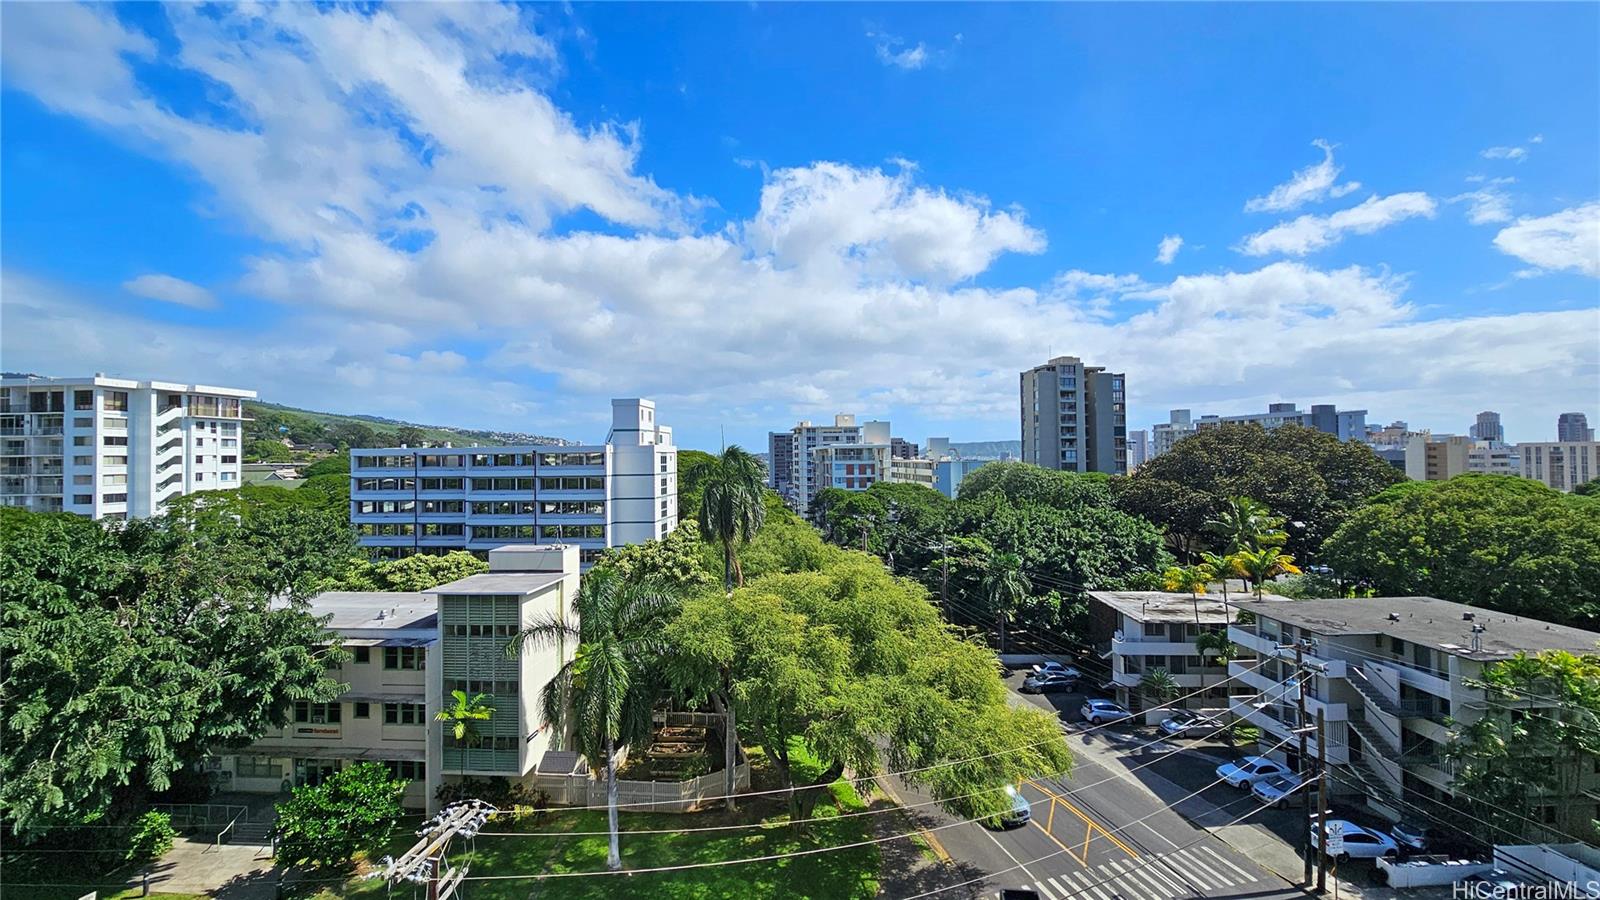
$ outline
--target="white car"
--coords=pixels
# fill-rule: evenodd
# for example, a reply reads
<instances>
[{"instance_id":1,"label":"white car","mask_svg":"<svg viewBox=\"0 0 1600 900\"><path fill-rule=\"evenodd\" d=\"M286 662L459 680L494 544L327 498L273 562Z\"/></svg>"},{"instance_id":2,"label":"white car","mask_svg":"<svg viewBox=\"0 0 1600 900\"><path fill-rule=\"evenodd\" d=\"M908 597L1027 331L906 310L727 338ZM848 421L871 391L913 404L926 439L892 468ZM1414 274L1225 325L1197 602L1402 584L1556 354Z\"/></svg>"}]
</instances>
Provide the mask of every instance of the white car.
<instances>
[{"instance_id":1,"label":"white car","mask_svg":"<svg viewBox=\"0 0 1600 900\"><path fill-rule=\"evenodd\" d=\"M1031 670L1034 675L1057 675L1074 679L1081 678L1081 673L1077 668L1054 661L1050 661L1034 665Z\"/></svg>"},{"instance_id":2,"label":"white car","mask_svg":"<svg viewBox=\"0 0 1600 900\"><path fill-rule=\"evenodd\" d=\"M1243 789L1251 786L1257 781L1272 776L1292 774L1291 770L1285 765L1265 757L1257 756L1248 756L1236 763L1229 763L1218 766L1215 770L1217 777L1233 787Z\"/></svg>"},{"instance_id":3,"label":"white car","mask_svg":"<svg viewBox=\"0 0 1600 900\"><path fill-rule=\"evenodd\" d=\"M1130 711L1113 701L1102 699L1089 699L1083 705L1080 711L1084 720L1094 725L1130 719L1134 715Z\"/></svg>"},{"instance_id":4,"label":"white car","mask_svg":"<svg viewBox=\"0 0 1600 900\"><path fill-rule=\"evenodd\" d=\"M1335 855L1339 862L1354 858L1392 858L1398 855L1399 849L1395 841L1385 833L1376 830L1363 828L1347 820L1330 820L1326 826L1327 830L1339 829L1343 836L1343 851ZM1313 826L1309 829L1313 847L1321 847L1322 830Z\"/></svg>"},{"instance_id":5,"label":"white car","mask_svg":"<svg viewBox=\"0 0 1600 900\"><path fill-rule=\"evenodd\" d=\"M1272 775L1254 782L1251 789L1254 796L1264 804L1276 807L1280 806L1301 787L1301 780L1296 774Z\"/></svg>"},{"instance_id":6,"label":"white car","mask_svg":"<svg viewBox=\"0 0 1600 900\"><path fill-rule=\"evenodd\" d=\"M1181 714L1166 718L1160 724L1161 730L1169 735L1177 737L1208 734L1222 727L1222 723L1215 718L1194 714Z\"/></svg>"}]
</instances>

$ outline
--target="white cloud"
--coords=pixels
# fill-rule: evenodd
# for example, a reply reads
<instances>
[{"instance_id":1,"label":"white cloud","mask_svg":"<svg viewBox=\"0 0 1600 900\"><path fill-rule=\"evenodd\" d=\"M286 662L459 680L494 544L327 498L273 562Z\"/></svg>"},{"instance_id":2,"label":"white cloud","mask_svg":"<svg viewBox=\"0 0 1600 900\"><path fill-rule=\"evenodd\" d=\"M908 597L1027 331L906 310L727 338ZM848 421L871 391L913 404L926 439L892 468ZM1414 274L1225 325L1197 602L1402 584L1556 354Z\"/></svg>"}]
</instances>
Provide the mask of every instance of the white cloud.
<instances>
[{"instance_id":1,"label":"white cloud","mask_svg":"<svg viewBox=\"0 0 1600 900\"><path fill-rule=\"evenodd\" d=\"M1542 270L1553 271L1573 271L1600 278L1600 203L1592 202L1546 216L1520 219L1497 234L1493 242L1497 248Z\"/></svg>"},{"instance_id":2,"label":"white cloud","mask_svg":"<svg viewBox=\"0 0 1600 900\"><path fill-rule=\"evenodd\" d=\"M140 276L122 283L123 289L135 295L149 299L197 308L211 308L217 305L216 299L208 289L188 281L164 274L153 273Z\"/></svg>"},{"instance_id":3,"label":"white cloud","mask_svg":"<svg viewBox=\"0 0 1600 900\"><path fill-rule=\"evenodd\" d=\"M1236 249L1248 255L1257 256L1279 253L1300 256L1331 246L1341 241L1346 234L1369 234L1406 219L1419 216L1433 218L1438 204L1423 192L1409 192L1381 197L1374 195L1359 205L1324 216L1307 214L1246 237Z\"/></svg>"},{"instance_id":4,"label":"white cloud","mask_svg":"<svg viewBox=\"0 0 1600 900\"><path fill-rule=\"evenodd\" d=\"M1155 259L1159 264L1167 265L1172 263L1184 243L1184 239L1179 235L1167 235L1160 241Z\"/></svg>"},{"instance_id":5,"label":"white cloud","mask_svg":"<svg viewBox=\"0 0 1600 900\"><path fill-rule=\"evenodd\" d=\"M1525 161L1528 155L1530 146L1542 143L1545 137L1541 134L1534 134L1524 145L1510 146L1496 146L1487 148L1481 151L1480 155L1485 159L1498 160L1511 160L1519 163Z\"/></svg>"},{"instance_id":6,"label":"white cloud","mask_svg":"<svg viewBox=\"0 0 1600 900\"><path fill-rule=\"evenodd\" d=\"M885 64L905 70L915 70L920 69L928 62L929 54L925 44L919 42L913 46L896 49L885 43L881 42L876 45L876 50L879 60Z\"/></svg>"},{"instance_id":7,"label":"white cloud","mask_svg":"<svg viewBox=\"0 0 1600 900\"><path fill-rule=\"evenodd\" d=\"M1309 203L1343 196L1360 188L1360 182L1336 183L1342 168L1335 165L1333 159L1334 145L1319 138L1311 143L1324 152L1324 159L1318 163L1296 171L1289 181L1275 187L1266 195L1248 200L1243 208L1247 212L1287 212Z\"/></svg>"},{"instance_id":8,"label":"white cloud","mask_svg":"<svg viewBox=\"0 0 1600 900\"><path fill-rule=\"evenodd\" d=\"M883 65L907 71L916 71L929 66L946 62L954 47L962 43L963 35L958 32L952 36L950 45L945 48L931 47L921 41L913 43L898 35L878 30L868 30L864 35L874 42L875 55Z\"/></svg>"},{"instance_id":9,"label":"white cloud","mask_svg":"<svg viewBox=\"0 0 1600 900\"><path fill-rule=\"evenodd\" d=\"M1512 221L1511 198L1503 186L1515 183L1516 179L1509 177L1490 178L1480 175L1467 177L1468 182L1483 185L1477 190L1463 193L1450 198L1449 203L1468 203L1468 220L1473 224L1490 224Z\"/></svg>"}]
</instances>

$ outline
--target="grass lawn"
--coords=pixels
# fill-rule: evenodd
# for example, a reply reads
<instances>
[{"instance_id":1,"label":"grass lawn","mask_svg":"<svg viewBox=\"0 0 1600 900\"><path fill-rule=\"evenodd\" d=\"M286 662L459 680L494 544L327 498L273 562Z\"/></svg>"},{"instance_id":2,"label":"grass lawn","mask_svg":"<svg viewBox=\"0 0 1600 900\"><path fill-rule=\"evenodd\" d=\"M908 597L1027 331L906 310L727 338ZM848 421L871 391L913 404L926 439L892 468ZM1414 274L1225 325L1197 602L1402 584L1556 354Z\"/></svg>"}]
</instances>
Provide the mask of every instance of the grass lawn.
<instances>
[{"instance_id":1,"label":"grass lawn","mask_svg":"<svg viewBox=\"0 0 1600 900\"><path fill-rule=\"evenodd\" d=\"M650 898L709 900L713 898L872 898L877 894L880 857L877 845L778 860L657 873L467 882L467 894L475 900L526 900L531 894L543 900ZM867 805L847 781L833 783L812 815L835 820L814 822L798 833L787 826L788 812L783 796L746 798L734 815L720 809L694 814L622 812L620 845L625 870L710 862L786 853L871 839L868 817L836 819L841 812L862 810ZM471 860L470 876L604 872L607 848L606 811L555 809L538 820L518 824L502 818L492 822L488 830L527 832L527 836L477 838L474 842L456 842L452 861ZM318 900L345 897L386 897L385 884L379 881L352 881L338 891L326 890L313 896ZM749 753L757 767L756 790L777 786L754 748ZM679 831L715 825L763 823L766 827L711 832ZM629 831L666 830L670 833L629 835ZM814 760L806 761L813 773L820 771ZM414 838L408 835L401 840L407 846Z\"/></svg>"}]
</instances>

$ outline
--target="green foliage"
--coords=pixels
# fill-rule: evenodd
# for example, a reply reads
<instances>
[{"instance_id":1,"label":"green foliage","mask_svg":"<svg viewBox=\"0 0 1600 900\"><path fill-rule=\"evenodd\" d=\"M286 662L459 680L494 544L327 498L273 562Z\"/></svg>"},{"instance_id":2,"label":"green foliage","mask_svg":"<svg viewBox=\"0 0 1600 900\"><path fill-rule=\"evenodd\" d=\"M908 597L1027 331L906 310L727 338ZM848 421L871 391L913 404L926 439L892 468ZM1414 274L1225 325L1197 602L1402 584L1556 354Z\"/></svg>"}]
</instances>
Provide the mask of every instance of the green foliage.
<instances>
[{"instance_id":1,"label":"green foliage","mask_svg":"<svg viewBox=\"0 0 1600 900\"><path fill-rule=\"evenodd\" d=\"M1178 696L1180 688L1175 679L1166 668L1157 666L1146 671L1138 683L1139 695L1152 706L1158 706Z\"/></svg>"},{"instance_id":2,"label":"green foliage","mask_svg":"<svg viewBox=\"0 0 1600 900\"><path fill-rule=\"evenodd\" d=\"M624 579L654 577L672 586L681 593L687 594L713 586L716 578L702 566L701 553L705 549L700 539L698 529L692 522L680 522L679 526L662 539L610 548L602 554L594 568L611 570Z\"/></svg>"},{"instance_id":3,"label":"green foliage","mask_svg":"<svg viewBox=\"0 0 1600 900\"><path fill-rule=\"evenodd\" d=\"M125 860L138 863L158 859L171 850L177 836L177 832L172 825L170 814L157 811L148 811L136 819L132 829L132 834L126 854Z\"/></svg>"},{"instance_id":4,"label":"green foliage","mask_svg":"<svg viewBox=\"0 0 1600 900\"><path fill-rule=\"evenodd\" d=\"M344 769L317 785L296 788L289 800L277 804L278 861L290 865L305 863L316 866L336 867L348 864L357 853L371 852L383 847L393 833L403 813L401 801L407 781L391 778L383 765L365 761Z\"/></svg>"},{"instance_id":5,"label":"green foliage","mask_svg":"<svg viewBox=\"0 0 1600 900\"><path fill-rule=\"evenodd\" d=\"M491 697L483 693L469 694L462 690L451 690L452 700L450 705L436 713L435 720L447 724L451 736L457 743L472 746L478 742L477 722L491 720L494 710L490 703Z\"/></svg>"},{"instance_id":6,"label":"green foliage","mask_svg":"<svg viewBox=\"0 0 1600 900\"><path fill-rule=\"evenodd\" d=\"M488 564L467 551L454 550L441 555L419 554L380 563L374 567L381 590L412 592L423 591L457 580L489 571Z\"/></svg>"},{"instance_id":7,"label":"green foliage","mask_svg":"<svg viewBox=\"0 0 1600 900\"><path fill-rule=\"evenodd\" d=\"M1318 599L1337 598L1355 595L1354 589L1343 588L1335 579L1320 575L1308 573L1302 573L1266 583L1262 587L1265 592L1292 599Z\"/></svg>"},{"instance_id":8,"label":"green foliage","mask_svg":"<svg viewBox=\"0 0 1600 900\"><path fill-rule=\"evenodd\" d=\"M1555 818L1548 829L1530 820L1529 813L1553 798L1577 798L1600 753L1600 656L1550 651L1531 656L1525 653L1485 667L1481 679L1487 706L1482 716L1461 730L1446 752L1456 769L1456 797L1467 805L1468 823L1488 843L1531 843L1567 840L1567 834L1592 843L1600 836L1600 826L1585 813L1591 808L1579 803L1554 803ZM1527 710L1529 698L1540 698L1533 711Z\"/></svg>"},{"instance_id":9,"label":"green foliage","mask_svg":"<svg viewBox=\"0 0 1600 900\"><path fill-rule=\"evenodd\" d=\"M346 452L336 454L326 457L300 469L301 474L306 478L310 479L325 475L343 475L348 476L350 472L350 455Z\"/></svg>"},{"instance_id":10,"label":"green foliage","mask_svg":"<svg viewBox=\"0 0 1600 900\"><path fill-rule=\"evenodd\" d=\"M1206 592L1214 573L1209 565L1202 564L1192 566L1170 567L1163 572L1163 588L1168 591L1189 592L1195 597Z\"/></svg>"},{"instance_id":11,"label":"green foliage","mask_svg":"<svg viewBox=\"0 0 1600 900\"><path fill-rule=\"evenodd\" d=\"M907 777L961 814L992 814L1002 800L983 791L995 785L1066 769L1071 759L1052 719L1034 711L1010 707L989 651L952 636L918 584L889 575L876 560L856 552L836 554L821 570L757 577L728 597L708 593L689 599L666 635L677 665L731 673L732 693L741 731L766 748L785 786L802 789L792 796L792 814L803 817L821 785L831 783L846 768L862 776L881 769L923 769ZM808 771L796 753L810 754L826 764L820 774Z\"/></svg>"},{"instance_id":12,"label":"green foliage","mask_svg":"<svg viewBox=\"0 0 1600 900\"><path fill-rule=\"evenodd\" d=\"M1572 494L1577 496L1592 497L1600 497L1600 475L1588 481L1583 483L1573 489Z\"/></svg>"},{"instance_id":13,"label":"green foliage","mask_svg":"<svg viewBox=\"0 0 1600 900\"><path fill-rule=\"evenodd\" d=\"M1600 505L1588 498L1575 498L1525 478L1470 474L1439 482L1411 482L1396 486L1373 499L1332 536L1324 548L1324 557L1345 582L1362 581L1382 595L1425 595L1561 623L1592 624L1600 620Z\"/></svg>"},{"instance_id":14,"label":"green foliage","mask_svg":"<svg viewBox=\"0 0 1600 900\"><path fill-rule=\"evenodd\" d=\"M1203 430L1176 443L1172 450L1145 463L1133 476L1112 479L1119 506L1164 528L1176 551L1191 556L1202 547L1207 522L1217 518L1230 498L1252 498L1289 522L1286 549L1299 558L1315 558L1323 542L1364 501L1405 477L1360 442L1341 442L1334 436L1292 424L1268 431L1256 425L1227 425Z\"/></svg>"},{"instance_id":15,"label":"green foliage","mask_svg":"<svg viewBox=\"0 0 1600 900\"><path fill-rule=\"evenodd\" d=\"M246 461L275 462L291 462L295 457L294 450L282 444L280 440L268 438L248 439L244 444L243 456Z\"/></svg>"},{"instance_id":16,"label":"green foliage","mask_svg":"<svg viewBox=\"0 0 1600 900\"><path fill-rule=\"evenodd\" d=\"M764 523L766 510L763 467L755 457L737 445L731 445L708 463L698 466L695 479L701 495L697 521L703 536L718 543L722 549L722 567L724 588L730 590L744 578L737 556L738 548L752 540Z\"/></svg>"},{"instance_id":17,"label":"green foliage","mask_svg":"<svg viewBox=\"0 0 1600 900\"><path fill-rule=\"evenodd\" d=\"M1019 462L1001 461L983 466L964 478L959 491L959 500L976 501L997 493L1014 505L1034 503L1063 508L1075 507L1099 502L1108 477L1098 473L1079 474L1046 469L1035 465Z\"/></svg>"},{"instance_id":18,"label":"green foliage","mask_svg":"<svg viewBox=\"0 0 1600 900\"><path fill-rule=\"evenodd\" d=\"M326 635L298 598L350 553L348 533L304 510L260 509L232 503L225 512L193 497L170 515L115 526L76 516L0 509L0 593L6 598L0 628L0 697L7 714L0 722L0 814L14 832L45 832L55 824L112 821L127 815L147 791L164 791L176 773L220 748L240 747L286 723L293 699L328 700L339 693L326 668L341 652L320 647Z\"/></svg>"},{"instance_id":19,"label":"green foliage","mask_svg":"<svg viewBox=\"0 0 1600 900\"><path fill-rule=\"evenodd\" d=\"M698 450L680 449L678 453L677 468L679 495L679 522L698 521L706 481L715 464L716 458L711 454Z\"/></svg>"}]
</instances>

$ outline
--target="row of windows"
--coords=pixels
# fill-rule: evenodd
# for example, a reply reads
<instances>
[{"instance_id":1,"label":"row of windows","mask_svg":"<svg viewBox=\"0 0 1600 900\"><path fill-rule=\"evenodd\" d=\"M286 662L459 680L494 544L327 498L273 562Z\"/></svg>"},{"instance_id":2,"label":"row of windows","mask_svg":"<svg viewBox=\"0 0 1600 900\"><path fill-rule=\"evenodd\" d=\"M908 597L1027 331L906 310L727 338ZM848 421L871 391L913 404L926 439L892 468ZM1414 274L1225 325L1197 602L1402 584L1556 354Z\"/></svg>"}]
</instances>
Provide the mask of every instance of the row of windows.
<instances>
[{"instance_id":1,"label":"row of windows","mask_svg":"<svg viewBox=\"0 0 1600 900\"><path fill-rule=\"evenodd\" d=\"M443 626L445 635L464 637L509 637L517 631L515 625L505 624L494 625L482 624L451 624Z\"/></svg>"},{"instance_id":2,"label":"row of windows","mask_svg":"<svg viewBox=\"0 0 1600 900\"><path fill-rule=\"evenodd\" d=\"M420 535L425 537L464 536L466 527L460 523L423 523L419 526L413 523L400 522L398 523L360 523L357 527L358 534L365 536L375 536L398 537Z\"/></svg>"},{"instance_id":3,"label":"row of windows","mask_svg":"<svg viewBox=\"0 0 1600 900\"><path fill-rule=\"evenodd\" d=\"M516 696L519 692L519 683L513 680L464 679L444 679L444 689L446 693L456 690L460 690L471 695L481 693L493 696Z\"/></svg>"},{"instance_id":4,"label":"row of windows","mask_svg":"<svg viewBox=\"0 0 1600 900\"><path fill-rule=\"evenodd\" d=\"M382 762L392 778L413 781L424 781L426 777L425 763L421 761L403 760L386 760Z\"/></svg>"},{"instance_id":5,"label":"row of windows","mask_svg":"<svg viewBox=\"0 0 1600 900\"><path fill-rule=\"evenodd\" d=\"M384 725L420 725L426 722L426 710L422 704L404 703L384 703Z\"/></svg>"},{"instance_id":6,"label":"row of windows","mask_svg":"<svg viewBox=\"0 0 1600 900\"><path fill-rule=\"evenodd\" d=\"M482 736L474 743L464 749L473 750L516 751L520 749L522 738L514 736ZM462 743L456 741L452 733L445 736L445 746L450 749L458 749L463 747Z\"/></svg>"},{"instance_id":7,"label":"row of windows","mask_svg":"<svg viewBox=\"0 0 1600 900\"><path fill-rule=\"evenodd\" d=\"M293 708L293 721L297 723L331 724L342 722L342 705L336 702L330 703L316 703L304 701L295 701Z\"/></svg>"},{"instance_id":8,"label":"row of windows","mask_svg":"<svg viewBox=\"0 0 1600 900\"><path fill-rule=\"evenodd\" d=\"M529 467L536 464L543 467L574 466L603 466L605 462L605 451L587 451L589 452L472 454L469 459L473 467ZM414 467L441 468L461 467L467 457L462 454L424 454L419 457L410 455L355 456L354 463L355 468L410 468Z\"/></svg>"},{"instance_id":9,"label":"row of windows","mask_svg":"<svg viewBox=\"0 0 1600 900\"><path fill-rule=\"evenodd\" d=\"M419 480L408 476L384 478L361 478L356 481L356 491L409 491L417 489L424 491L461 491L469 480L458 477L426 477ZM576 477L545 477L537 479L539 491L579 490L594 491L604 490L604 478L597 476ZM533 490L534 479L528 478L470 478L472 490Z\"/></svg>"},{"instance_id":10,"label":"row of windows","mask_svg":"<svg viewBox=\"0 0 1600 900\"><path fill-rule=\"evenodd\" d=\"M356 505L358 514L408 513L435 514L462 514L465 510L465 502L458 500L426 500L422 501L404 500L385 500L383 501L358 501Z\"/></svg>"}]
</instances>

